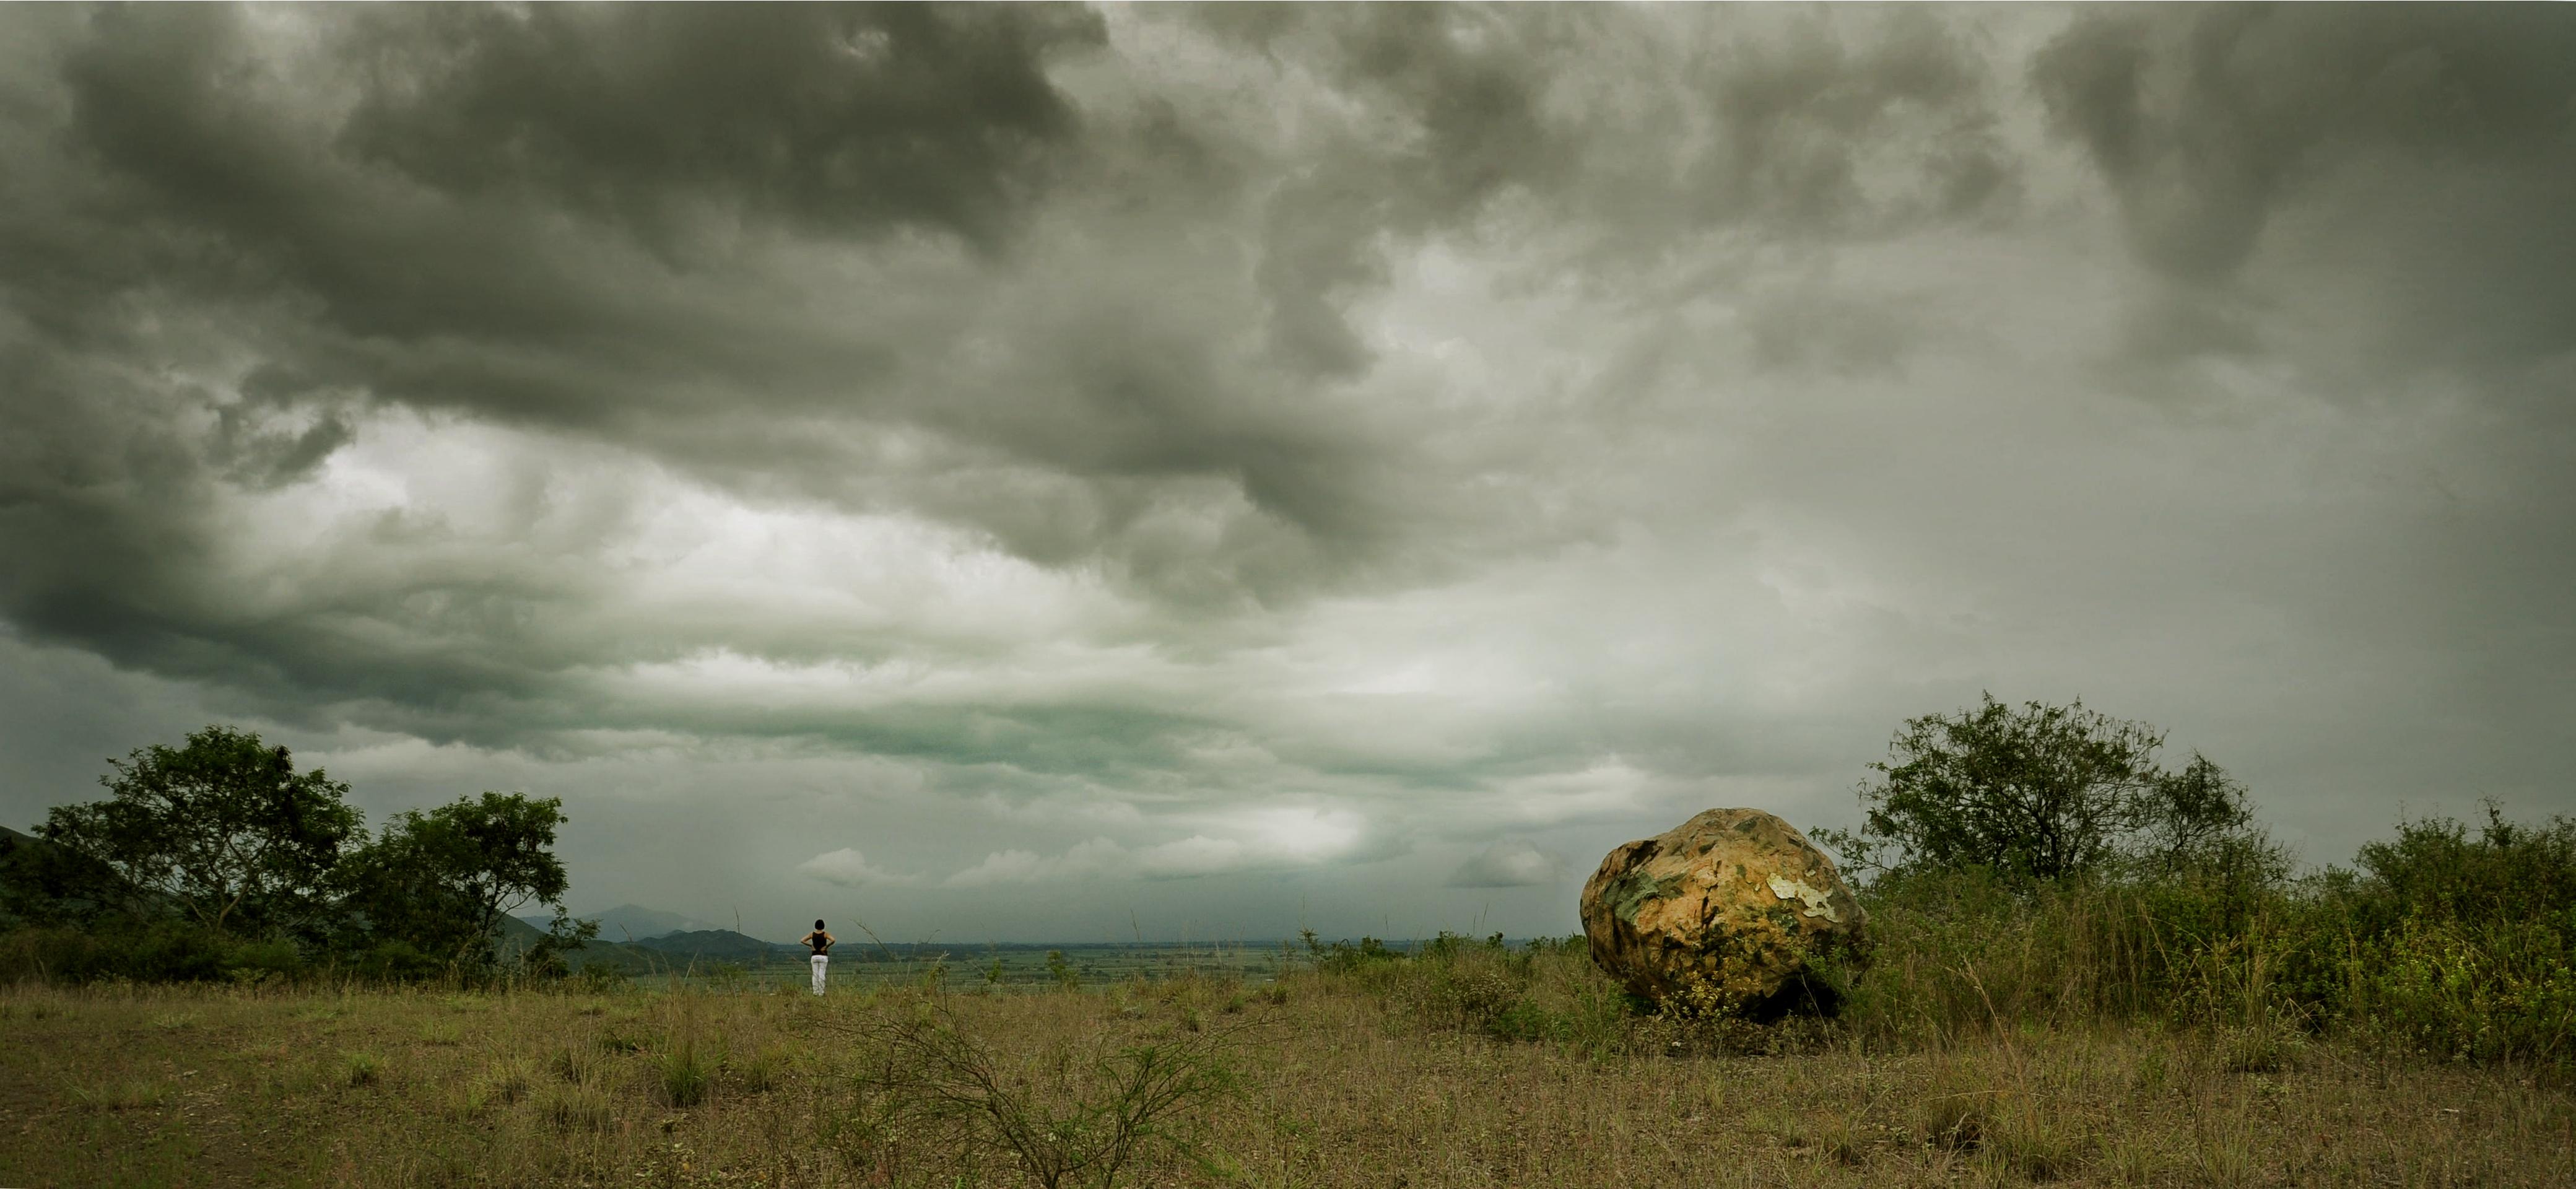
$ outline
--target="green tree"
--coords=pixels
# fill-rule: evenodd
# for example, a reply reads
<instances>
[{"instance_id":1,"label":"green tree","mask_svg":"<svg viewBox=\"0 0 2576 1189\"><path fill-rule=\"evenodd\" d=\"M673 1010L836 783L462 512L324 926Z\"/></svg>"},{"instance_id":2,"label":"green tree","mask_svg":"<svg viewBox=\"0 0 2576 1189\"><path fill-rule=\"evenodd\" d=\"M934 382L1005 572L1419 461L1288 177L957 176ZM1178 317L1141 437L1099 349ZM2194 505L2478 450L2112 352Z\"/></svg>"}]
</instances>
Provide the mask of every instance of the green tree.
<instances>
[{"instance_id":1,"label":"green tree","mask_svg":"<svg viewBox=\"0 0 2576 1189\"><path fill-rule=\"evenodd\" d=\"M1893 736L1887 760L1870 766L1879 776L1857 790L1866 815L1860 831L1819 830L1816 836L1858 865L1889 871L1983 867L2015 880L2047 880L2080 874L2122 861L2180 867L2228 855L2273 856L2254 825L2246 790L2198 753L2181 772L2168 772L2155 761L2165 733L2146 725L2109 717L2082 705L2002 704L1987 693L1978 708L1908 720Z\"/></svg>"},{"instance_id":2,"label":"green tree","mask_svg":"<svg viewBox=\"0 0 2576 1189\"><path fill-rule=\"evenodd\" d=\"M558 902L569 884L563 866L552 852L557 826L565 822L559 799L487 792L423 812L410 810L393 818L376 840L352 854L342 874L349 902L370 942L402 944L441 961L475 969L493 965L498 926L511 911L532 902L557 905L555 926L537 957L543 960L596 934L596 924L567 919Z\"/></svg>"},{"instance_id":3,"label":"green tree","mask_svg":"<svg viewBox=\"0 0 2576 1189\"><path fill-rule=\"evenodd\" d=\"M83 866L114 879L84 878L92 898L118 899L130 910L164 903L217 935L254 933L310 925L328 909L327 881L347 840L362 833L362 816L345 802L349 788L319 770L297 774L288 748L263 744L258 735L212 726L190 735L180 749L157 745L134 751L101 779L109 799L51 809L39 836L66 851L65 869Z\"/></svg>"},{"instance_id":4,"label":"green tree","mask_svg":"<svg viewBox=\"0 0 2576 1189\"><path fill-rule=\"evenodd\" d=\"M2271 843L2254 821L2249 790L2195 750L2184 770L2162 776L2145 795L2137 811L2143 826L2129 847L2136 857L2164 870L2231 868L2250 863L2256 871L2274 877L2288 874L2288 856Z\"/></svg>"}]
</instances>

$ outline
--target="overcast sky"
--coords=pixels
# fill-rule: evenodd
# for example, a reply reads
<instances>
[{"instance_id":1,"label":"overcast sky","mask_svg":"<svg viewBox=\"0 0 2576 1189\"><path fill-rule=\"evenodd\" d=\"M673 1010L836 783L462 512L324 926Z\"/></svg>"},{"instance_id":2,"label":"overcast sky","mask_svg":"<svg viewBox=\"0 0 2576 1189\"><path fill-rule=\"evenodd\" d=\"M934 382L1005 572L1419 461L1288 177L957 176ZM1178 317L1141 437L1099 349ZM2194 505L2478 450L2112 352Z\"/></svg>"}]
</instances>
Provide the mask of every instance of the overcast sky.
<instances>
[{"instance_id":1,"label":"overcast sky","mask_svg":"<svg viewBox=\"0 0 2576 1189\"><path fill-rule=\"evenodd\" d=\"M1854 789L1902 719L1998 698L2068 700L2159 726L2249 782L2264 818L2311 862L2342 861L2405 814L2576 811L2576 11L2564 6L1986 9L1527 7L782 8L546 6L0 10L0 818L21 828L96 789L105 758L218 721L257 731L349 783L370 820L489 788L563 797L575 910L633 901L787 938L816 915L910 941L1570 933L1579 883L1606 849L1714 806L1756 805L1804 826L1855 824Z\"/></svg>"}]
</instances>

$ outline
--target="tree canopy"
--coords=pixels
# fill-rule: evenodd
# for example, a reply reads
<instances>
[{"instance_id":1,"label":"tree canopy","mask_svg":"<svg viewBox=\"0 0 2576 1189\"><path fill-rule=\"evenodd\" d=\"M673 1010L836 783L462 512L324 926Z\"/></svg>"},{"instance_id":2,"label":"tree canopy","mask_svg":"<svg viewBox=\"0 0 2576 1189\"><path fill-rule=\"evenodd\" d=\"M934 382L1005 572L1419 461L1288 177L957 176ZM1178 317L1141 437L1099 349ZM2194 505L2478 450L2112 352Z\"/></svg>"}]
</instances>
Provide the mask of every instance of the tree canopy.
<instances>
[{"instance_id":1,"label":"tree canopy","mask_svg":"<svg viewBox=\"0 0 2576 1189\"><path fill-rule=\"evenodd\" d=\"M427 953L467 964L489 963L496 929L506 913L530 902L556 903L568 886L564 867L552 852L556 827L567 820L560 812L560 799L487 792L426 811L408 811L393 818L377 840L352 855L345 877L350 906L362 914L370 931L401 938Z\"/></svg>"},{"instance_id":2,"label":"tree canopy","mask_svg":"<svg viewBox=\"0 0 2576 1189\"><path fill-rule=\"evenodd\" d=\"M179 749L156 745L134 751L100 779L111 795L104 801L54 807L40 831L40 837L111 873L127 894L160 897L217 935L294 925L319 905L322 887L340 858L343 845L362 828L359 812L345 803L349 786L330 780L321 769L297 774L288 748L264 744L257 735L212 725L189 736Z\"/></svg>"},{"instance_id":3,"label":"tree canopy","mask_svg":"<svg viewBox=\"0 0 2576 1189\"><path fill-rule=\"evenodd\" d=\"M2082 874L2119 862L2154 864L2168 868L2235 857L2273 858L2254 825L2247 789L2197 752L2180 771L2168 771L2155 761L2166 735L2150 726L2107 716L2082 705L2004 704L1987 693L1977 708L1910 719L1893 735L1887 760L1869 765L1879 776L1857 790L1866 815L1859 831L1820 830L1817 837L1860 866L1894 871L1980 867L2017 881L2047 880Z\"/></svg>"},{"instance_id":4,"label":"tree canopy","mask_svg":"<svg viewBox=\"0 0 2576 1189\"><path fill-rule=\"evenodd\" d=\"M266 744L255 734L212 725L176 747L150 746L110 764L105 800L54 807L34 838L0 838L0 921L41 930L69 926L69 936L114 935L122 953L168 952L181 958L124 961L140 977L215 977L235 953L258 952L260 962L327 961L386 976L488 973L499 959L496 940L507 913L533 902L556 905L554 929L517 957L523 973L563 973L561 953L596 935L595 923L568 919L559 905L569 881L552 848L563 817L560 799L488 791L436 807L399 813L372 839L342 785L320 770L298 773L289 749Z\"/></svg>"}]
</instances>

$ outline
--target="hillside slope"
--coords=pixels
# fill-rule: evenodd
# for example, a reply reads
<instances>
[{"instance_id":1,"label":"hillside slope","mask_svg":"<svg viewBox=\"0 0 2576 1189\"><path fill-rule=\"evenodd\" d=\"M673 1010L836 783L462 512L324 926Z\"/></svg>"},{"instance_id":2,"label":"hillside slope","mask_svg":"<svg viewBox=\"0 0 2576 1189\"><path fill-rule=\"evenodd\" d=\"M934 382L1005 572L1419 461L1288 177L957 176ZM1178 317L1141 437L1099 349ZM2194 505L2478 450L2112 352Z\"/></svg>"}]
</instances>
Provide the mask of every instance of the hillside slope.
<instances>
[{"instance_id":1,"label":"hillside slope","mask_svg":"<svg viewBox=\"0 0 2576 1189\"><path fill-rule=\"evenodd\" d=\"M593 965L608 966L630 975L645 974L671 970L675 964L670 956L628 944L595 939L567 954L569 965L576 970ZM520 918L504 917L497 929L497 948L504 962L521 953L545 935L545 931Z\"/></svg>"},{"instance_id":2,"label":"hillside slope","mask_svg":"<svg viewBox=\"0 0 2576 1189\"><path fill-rule=\"evenodd\" d=\"M601 938L622 943L640 942L683 932L718 930L722 926L678 913L628 903L598 912L573 913L574 918L599 921ZM518 918L541 930L547 927L549 916L526 916Z\"/></svg>"},{"instance_id":3,"label":"hillside slope","mask_svg":"<svg viewBox=\"0 0 2576 1189\"><path fill-rule=\"evenodd\" d=\"M670 955L684 962L728 961L746 964L800 961L807 952L803 947L767 942L732 930L715 929L680 932L635 942L635 947Z\"/></svg>"}]
</instances>

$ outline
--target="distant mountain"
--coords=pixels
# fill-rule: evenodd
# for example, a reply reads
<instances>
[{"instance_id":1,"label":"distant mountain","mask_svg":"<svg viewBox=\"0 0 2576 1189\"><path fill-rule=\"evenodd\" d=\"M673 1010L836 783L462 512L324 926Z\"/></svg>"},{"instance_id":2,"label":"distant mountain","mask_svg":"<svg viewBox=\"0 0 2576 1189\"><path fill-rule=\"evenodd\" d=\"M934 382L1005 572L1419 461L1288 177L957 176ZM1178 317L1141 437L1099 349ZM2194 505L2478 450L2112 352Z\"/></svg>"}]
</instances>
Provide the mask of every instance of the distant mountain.
<instances>
[{"instance_id":1,"label":"distant mountain","mask_svg":"<svg viewBox=\"0 0 2576 1189\"><path fill-rule=\"evenodd\" d=\"M625 904L601 912L573 913L574 918L597 920L600 924L599 938L603 941L623 943L648 940L682 932L719 930L723 926L674 913ZM548 927L552 917L531 915L518 918L541 931Z\"/></svg>"},{"instance_id":2,"label":"distant mountain","mask_svg":"<svg viewBox=\"0 0 2576 1189\"><path fill-rule=\"evenodd\" d=\"M84 910L100 906L89 896L105 891L130 906L146 909L176 909L168 897L155 891L137 888L95 861L76 858L73 853L44 839L7 827L0 827L0 876L20 885L18 891L37 898L61 898L61 906ZM15 925L17 920L0 909L0 924Z\"/></svg>"},{"instance_id":3,"label":"distant mountain","mask_svg":"<svg viewBox=\"0 0 2576 1189\"><path fill-rule=\"evenodd\" d=\"M683 963L722 961L753 964L771 961L800 959L807 952L803 947L766 942L732 930L714 929L677 932L632 943L634 947L666 954Z\"/></svg>"},{"instance_id":4,"label":"distant mountain","mask_svg":"<svg viewBox=\"0 0 2576 1189\"><path fill-rule=\"evenodd\" d=\"M658 972L669 969L673 964L669 956L635 946L594 939L566 955L569 964L576 969L596 964L613 967L632 975ZM544 929L521 918L504 917L496 928L496 949L505 961L514 957L544 935Z\"/></svg>"}]
</instances>

